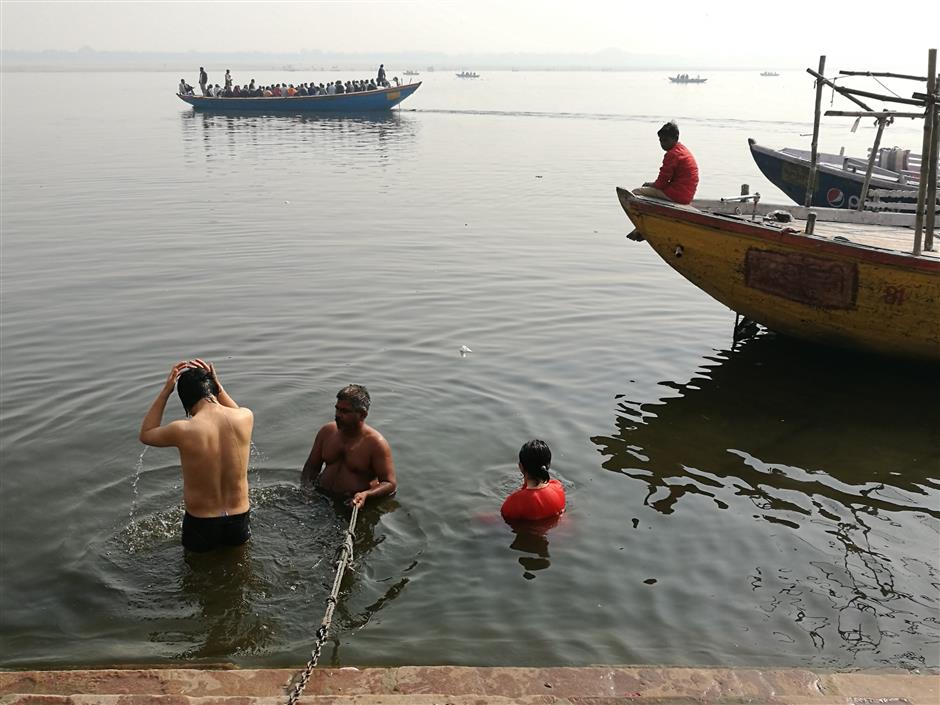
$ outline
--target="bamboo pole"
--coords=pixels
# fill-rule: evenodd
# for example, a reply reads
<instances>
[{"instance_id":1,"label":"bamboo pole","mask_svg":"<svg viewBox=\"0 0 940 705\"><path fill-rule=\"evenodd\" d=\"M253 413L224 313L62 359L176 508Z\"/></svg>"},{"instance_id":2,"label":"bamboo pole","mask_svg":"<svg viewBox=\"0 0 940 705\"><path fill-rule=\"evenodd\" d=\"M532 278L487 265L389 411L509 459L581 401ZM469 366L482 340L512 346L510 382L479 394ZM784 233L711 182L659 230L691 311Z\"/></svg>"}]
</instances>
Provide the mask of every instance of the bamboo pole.
<instances>
[{"instance_id":1,"label":"bamboo pole","mask_svg":"<svg viewBox=\"0 0 940 705\"><path fill-rule=\"evenodd\" d=\"M929 207L926 214L924 249L928 251L934 251L934 240L937 203L937 183L938 157L940 157L940 112L937 105L937 99L940 88L935 82L934 99L927 102L933 111L933 150L930 156L928 186L927 194Z\"/></svg>"},{"instance_id":2,"label":"bamboo pole","mask_svg":"<svg viewBox=\"0 0 940 705\"><path fill-rule=\"evenodd\" d=\"M826 110L824 116L855 117L872 117L877 119L884 117L902 118L919 119L923 118L923 113L886 111L856 111Z\"/></svg>"},{"instance_id":3,"label":"bamboo pole","mask_svg":"<svg viewBox=\"0 0 940 705\"><path fill-rule=\"evenodd\" d=\"M811 206L816 184L818 152L818 142L821 114L821 108L822 92L825 80L822 75L825 69L826 58L823 54L819 59L816 87L814 122L814 126L811 147L811 160L809 173L807 177L806 191L805 195L804 204L807 207Z\"/></svg>"},{"instance_id":4,"label":"bamboo pole","mask_svg":"<svg viewBox=\"0 0 940 705\"><path fill-rule=\"evenodd\" d=\"M932 192L929 187L929 176L931 169L931 161L935 161L936 157L934 146L936 142L934 135L937 84L936 79L936 69L937 49L930 49L928 56L928 77L927 104L924 119L924 132L920 180L915 221L915 234L913 252L914 256L919 256L922 251L925 209L928 192L931 191L932 201L930 208L931 212L936 209L936 184L934 179L934 188Z\"/></svg>"},{"instance_id":5,"label":"bamboo pole","mask_svg":"<svg viewBox=\"0 0 940 705\"><path fill-rule=\"evenodd\" d=\"M885 101L905 104L910 105L922 105L921 101L915 98L903 98L896 96L887 95L856 89L847 88L833 85L834 89L841 94L849 98L856 96L872 98Z\"/></svg>"},{"instance_id":6,"label":"bamboo pole","mask_svg":"<svg viewBox=\"0 0 940 705\"><path fill-rule=\"evenodd\" d=\"M879 149L882 136L887 122L889 118L883 117L879 117L877 121L878 125L876 135L869 158L857 208L858 212L864 210L874 165Z\"/></svg>"},{"instance_id":7,"label":"bamboo pole","mask_svg":"<svg viewBox=\"0 0 940 705\"><path fill-rule=\"evenodd\" d=\"M811 69L807 69L807 72L821 82L847 98L862 108L867 111L871 111L871 108L863 102L852 95L854 91L840 87L828 79L819 72L814 71ZM887 98L883 96L875 96L873 97ZM916 102L917 106L922 104L920 102ZM823 59L826 57L820 57Z\"/></svg>"},{"instance_id":8,"label":"bamboo pole","mask_svg":"<svg viewBox=\"0 0 940 705\"><path fill-rule=\"evenodd\" d=\"M885 72L853 71L839 70L840 75L853 76L880 77L886 77L911 80L922 82L926 82L929 78L921 76L915 76Z\"/></svg>"}]
</instances>

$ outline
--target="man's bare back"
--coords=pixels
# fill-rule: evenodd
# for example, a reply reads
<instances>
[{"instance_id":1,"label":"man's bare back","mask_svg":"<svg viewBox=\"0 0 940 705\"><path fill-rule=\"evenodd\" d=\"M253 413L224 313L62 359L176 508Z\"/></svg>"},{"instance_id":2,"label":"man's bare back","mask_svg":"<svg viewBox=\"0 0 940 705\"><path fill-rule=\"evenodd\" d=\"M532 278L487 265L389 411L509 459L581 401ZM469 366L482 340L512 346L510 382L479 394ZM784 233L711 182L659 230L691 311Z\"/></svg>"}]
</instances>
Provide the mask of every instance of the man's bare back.
<instances>
[{"instance_id":1,"label":"man's bare back","mask_svg":"<svg viewBox=\"0 0 940 705\"><path fill-rule=\"evenodd\" d=\"M368 498L386 496L395 492L397 484L391 450L388 443L378 431L363 422L369 410L358 408L356 402L338 397L335 409L335 421L322 426L316 436L313 446L303 469L301 478L303 484L315 486L335 497L348 498L357 506L361 506Z\"/></svg>"},{"instance_id":2,"label":"man's bare back","mask_svg":"<svg viewBox=\"0 0 940 705\"><path fill-rule=\"evenodd\" d=\"M181 426L178 447L180 453L184 484L184 501L187 512L196 517L210 517L244 513L249 510L249 501L247 473L253 417L249 409L224 407L220 402L206 402L191 419L178 422Z\"/></svg>"},{"instance_id":3,"label":"man's bare back","mask_svg":"<svg viewBox=\"0 0 940 705\"><path fill-rule=\"evenodd\" d=\"M186 512L183 528L183 541L186 547L199 546L193 550L207 550L215 545L243 543L250 535L248 524L249 501L247 472L254 415L249 409L238 406L221 386L212 365L197 359L178 363L173 369L142 423L139 438L145 444L158 447L176 447L180 455L183 478L183 495ZM190 417L161 425L165 405L178 380L180 397ZM228 517L239 519L235 526L229 526ZM221 520L214 524L206 524L204 520Z\"/></svg>"}]
</instances>

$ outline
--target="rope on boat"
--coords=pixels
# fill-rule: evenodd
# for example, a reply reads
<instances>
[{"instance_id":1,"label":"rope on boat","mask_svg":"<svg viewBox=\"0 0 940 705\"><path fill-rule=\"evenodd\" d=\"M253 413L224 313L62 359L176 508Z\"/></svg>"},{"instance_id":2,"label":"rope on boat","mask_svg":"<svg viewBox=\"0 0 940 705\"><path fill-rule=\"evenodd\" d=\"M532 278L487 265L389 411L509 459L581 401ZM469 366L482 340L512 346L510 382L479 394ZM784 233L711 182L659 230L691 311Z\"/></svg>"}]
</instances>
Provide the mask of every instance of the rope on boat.
<instances>
[{"instance_id":1,"label":"rope on boat","mask_svg":"<svg viewBox=\"0 0 940 705\"><path fill-rule=\"evenodd\" d=\"M337 564L337 568L331 593L326 600L327 604L326 610L320 626L317 631L315 644L305 668L295 685L287 701L287 705L295 705L302 694L318 661L332 621L333 613L338 601L341 582L346 569L353 556L353 543L359 506L353 506L350 522L343 543L340 548L340 554Z\"/></svg>"}]
</instances>

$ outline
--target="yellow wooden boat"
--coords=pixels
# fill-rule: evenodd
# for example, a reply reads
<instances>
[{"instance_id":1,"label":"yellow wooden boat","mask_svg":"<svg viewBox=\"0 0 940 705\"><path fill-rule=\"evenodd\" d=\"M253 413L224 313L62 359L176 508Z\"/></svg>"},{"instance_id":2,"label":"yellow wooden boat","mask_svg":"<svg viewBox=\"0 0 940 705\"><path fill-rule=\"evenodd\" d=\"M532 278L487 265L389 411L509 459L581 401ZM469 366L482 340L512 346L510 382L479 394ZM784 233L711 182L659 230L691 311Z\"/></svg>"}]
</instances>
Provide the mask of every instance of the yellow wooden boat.
<instances>
[{"instance_id":1,"label":"yellow wooden boat","mask_svg":"<svg viewBox=\"0 0 940 705\"><path fill-rule=\"evenodd\" d=\"M618 187L619 201L641 236L672 267L692 283L734 311L781 334L839 346L940 362L940 257L936 252L910 253L914 231L909 228L853 222L816 222L809 235L802 221L781 222L752 215L721 214L638 196Z\"/></svg>"}]
</instances>

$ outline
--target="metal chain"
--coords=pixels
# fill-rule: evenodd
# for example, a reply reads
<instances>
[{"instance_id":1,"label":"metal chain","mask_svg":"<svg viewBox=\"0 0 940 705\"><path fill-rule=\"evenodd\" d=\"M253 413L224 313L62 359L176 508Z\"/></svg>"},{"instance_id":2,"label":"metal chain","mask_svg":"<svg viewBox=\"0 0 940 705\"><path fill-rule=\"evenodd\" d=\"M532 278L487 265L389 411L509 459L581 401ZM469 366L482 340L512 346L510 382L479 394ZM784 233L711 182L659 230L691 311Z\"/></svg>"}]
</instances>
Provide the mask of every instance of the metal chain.
<instances>
[{"instance_id":1,"label":"metal chain","mask_svg":"<svg viewBox=\"0 0 940 705\"><path fill-rule=\"evenodd\" d=\"M344 541L340 548L340 556L337 562L337 568L331 593L328 597L326 610L320 626L316 633L316 641L309 660L287 701L287 705L295 705L302 694L317 664L332 621L333 613L338 602L340 586L346 569L353 556L353 543L359 506L353 506L351 518Z\"/></svg>"}]
</instances>

